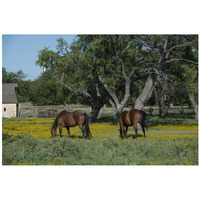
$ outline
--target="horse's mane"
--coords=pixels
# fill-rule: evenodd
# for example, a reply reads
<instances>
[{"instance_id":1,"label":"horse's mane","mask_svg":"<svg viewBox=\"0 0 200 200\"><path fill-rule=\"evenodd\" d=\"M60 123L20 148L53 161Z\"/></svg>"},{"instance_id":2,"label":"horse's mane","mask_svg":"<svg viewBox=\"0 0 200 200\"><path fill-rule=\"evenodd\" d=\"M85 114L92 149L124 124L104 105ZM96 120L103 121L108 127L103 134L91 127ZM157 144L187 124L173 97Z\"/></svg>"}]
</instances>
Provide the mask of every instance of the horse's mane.
<instances>
[{"instance_id":1,"label":"horse's mane","mask_svg":"<svg viewBox=\"0 0 200 200\"><path fill-rule=\"evenodd\" d=\"M54 121L52 127L52 129L56 129L58 127L58 123L57 122L58 118L64 114L65 113L70 113L68 111L64 110L62 111L61 111Z\"/></svg>"}]
</instances>

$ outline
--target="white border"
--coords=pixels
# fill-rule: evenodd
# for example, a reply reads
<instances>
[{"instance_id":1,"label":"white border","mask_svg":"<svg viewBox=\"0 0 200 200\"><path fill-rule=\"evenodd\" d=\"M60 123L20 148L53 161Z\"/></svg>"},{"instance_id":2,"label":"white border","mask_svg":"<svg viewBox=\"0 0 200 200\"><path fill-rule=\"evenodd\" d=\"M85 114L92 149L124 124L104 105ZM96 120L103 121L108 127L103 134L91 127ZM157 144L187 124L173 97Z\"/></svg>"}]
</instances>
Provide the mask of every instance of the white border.
<instances>
[{"instance_id":1,"label":"white border","mask_svg":"<svg viewBox=\"0 0 200 200\"><path fill-rule=\"evenodd\" d=\"M152 1L144 0L136 1L126 0L122 1L116 0L102 0L100 1L88 0L83 1L79 0L68 1L60 0L55 1L51 0L37 0L33 1L21 0L16 1L12 0L8 1L4 0L0 2L0 22L1 34L192 34L199 34L199 6L197 0L185 1L172 0L164 1L156 0ZM5 166L0 166L0 187L2 199L59 199L63 198L74 199L141 199L197 199L199 196L199 185L200 175L199 166L173 166L162 166L158 167L138 166L76 166L52 167L45 166L39 167L29 167L23 166L19 167Z\"/></svg>"}]
</instances>

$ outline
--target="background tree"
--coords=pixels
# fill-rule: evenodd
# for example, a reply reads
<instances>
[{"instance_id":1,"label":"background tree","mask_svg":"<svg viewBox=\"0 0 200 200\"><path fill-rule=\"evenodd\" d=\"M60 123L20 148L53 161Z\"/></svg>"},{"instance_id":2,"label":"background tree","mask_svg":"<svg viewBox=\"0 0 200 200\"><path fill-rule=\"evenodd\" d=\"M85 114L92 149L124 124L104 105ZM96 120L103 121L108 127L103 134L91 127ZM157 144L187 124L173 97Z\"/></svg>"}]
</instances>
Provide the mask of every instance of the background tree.
<instances>
[{"instance_id":1,"label":"background tree","mask_svg":"<svg viewBox=\"0 0 200 200\"><path fill-rule=\"evenodd\" d=\"M148 64L145 72L149 75L142 92L140 96L136 100L135 104L135 108L139 109L143 109L144 104L151 96L155 83L159 84L160 90L160 98L159 102L160 111L160 115L164 115L164 110L166 98L166 91L168 90L168 86L170 82L171 74L174 63L177 62L180 64L187 63L198 64L195 60L184 56L187 49L196 46L197 39L195 38L198 36L189 36L189 38L184 35L157 35L155 36L149 35L145 36L137 36L137 40L141 43L142 46L150 52L149 55Z\"/></svg>"},{"instance_id":2,"label":"background tree","mask_svg":"<svg viewBox=\"0 0 200 200\"><path fill-rule=\"evenodd\" d=\"M73 96L69 90L63 87L61 87L59 83L55 81L55 79L48 73L44 72L40 77L32 82L32 86L30 90L30 101L35 105L40 105L38 106L45 105L64 105L68 103L84 103L83 99Z\"/></svg>"},{"instance_id":3,"label":"background tree","mask_svg":"<svg viewBox=\"0 0 200 200\"><path fill-rule=\"evenodd\" d=\"M22 70L18 70L16 73L12 72L7 72L6 68L3 67L2 70L2 82L5 83L14 83L24 80L27 76L28 75L24 74Z\"/></svg>"},{"instance_id":4,"label":"background tree","mask_svg":"<svg viewBox=\"0 0 200 200\"><path fill-rule=\"evenodd\" d=\"M114 108L116 118L118 118L124 107L130 99L135 100L134 108L139 109L143 109L144 104L149 100L156 86L159 102L160 115L164 117L166 97L168 97L172 88L173 68L175 64L180 65L188 63L195 65L197 63L195 59L189 56L193 50L197 40L196 36L178 35L142 35L138 36L128 35L82 35L77 37L77 40L69 47L67 43L62 39L58 39L57 52L54 52L46 48L39 52L37 64L47 70L59 83L77 96L83 96L93 108L91 114L93 121L96 121L99 112L101 108L109 99ZM131 86L134 88L143 88L137 91L137 96L133 97L136 93L132 93Z\"/></svg>"},{"instance_id":5,"label":"background tree","mask_svg":"<svg viewBox=\"0 0 200 200\"><path fill-rule=\"evenodd\" d=\"M196 66L184 64L185 65L180 65L176 66L173 70L174 78L173 76L174 80L173 82L175 90L174 93L175 98L182 104L189 101L191 103L195 113L195 117L197 120L198 116L198 103L197 105L198 99L198 71L196 67Z\"/></svg>"},{"instance_id":6,"label":"background tree","mask_svg":"<svg viewBox=\"0 0 200 200\"><path fill-rule=\"evenodd\" d=\"M73 43L70 48L66 42L62 39L58 39L57 52L54 52L46 48L40 51L38 58L36 62L39 66L44 67L54 78L56 80L64 87L68 89L68 91L72 92L76 97L83 96L91 106L92 109L91 114L91 121L95 122L100 111L103 106L108 100L107 96L102 92L101 85L97 78L96 68L93 62L93 56L91 53L89 48L87 48L88 43L88 39L81 38Z\"/></svg>"},{"instance_id":7,"label":"background tree","mask_svg":"<svg viewBox=\"0 0 200 200\"><path fill-rule=\"evenodd\" d=\"M114 109L115 117L117 119L128 101L130 96L130 91L131 79L141 67L140 63L143 57L143 55L139 57L141 54L142 49L136 48L136 44L133 36L127 35L101 35L95 37L91 43L91 49L93 50L94 58L94 62L96 66L98 75L98 79L100 83L104 86L104 89L107 94Z\"/></svg>"}]
</instances>

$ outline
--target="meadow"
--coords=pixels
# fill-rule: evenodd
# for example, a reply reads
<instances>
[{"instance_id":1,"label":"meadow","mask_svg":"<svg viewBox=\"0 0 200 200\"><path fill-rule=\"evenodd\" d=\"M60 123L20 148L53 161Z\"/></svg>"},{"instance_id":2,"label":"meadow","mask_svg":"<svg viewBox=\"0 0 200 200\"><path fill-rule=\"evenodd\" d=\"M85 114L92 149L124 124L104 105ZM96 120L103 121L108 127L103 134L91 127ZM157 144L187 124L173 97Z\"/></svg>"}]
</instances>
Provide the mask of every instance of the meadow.
<instances>
[{"instance_id":1,"label":"meadow","mask_svg":"<svg viewBox=\"0 0 200 200\"><path fill-rule=\"evenodd\" d=\"M82 139L81 130L77 127L70 129L71 133L71 138L68 137L67 130L63 128L63 137L52 138L50 132L51 127L54 120L53 118L38 118L34 117L2 119L2 129L3 133L2 138L2 164L5 165L198 165L198 121L193 119L190 115L180 116L176 114L164 118L160 118L156 116L149 116L147 122L148 126L148 131L145 139L140 129L138 139L134 139L134 131L130 126L128 134L128 138L122 140L119 136L119 125L112 123L115 121L110 114L101 114L97 123L90 124L90 128L92 135L92 139Z\"/></svg>"}]
</instances>

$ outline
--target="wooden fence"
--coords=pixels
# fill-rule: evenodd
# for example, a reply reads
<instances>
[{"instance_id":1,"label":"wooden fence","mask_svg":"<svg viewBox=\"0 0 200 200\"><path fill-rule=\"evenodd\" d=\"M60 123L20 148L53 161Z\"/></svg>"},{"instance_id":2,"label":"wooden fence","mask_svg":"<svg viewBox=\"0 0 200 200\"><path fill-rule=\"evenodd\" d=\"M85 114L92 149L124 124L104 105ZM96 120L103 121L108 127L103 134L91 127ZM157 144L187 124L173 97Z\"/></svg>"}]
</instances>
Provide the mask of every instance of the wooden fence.
<instances>
[{"instance_id":1,"label":"wooden fence","mask_svg":"<svg viewBox=\"0 0 200 200\"><path fill-rule=\"evenodd\" d=\"M171 114L176 114L174 113L179 114L190 113L194 113L194 112L193 108L189 108L187 107L183 108L179 107L181 108L165 108L164 112L165 116L167 116ZM145 112L149 115L159 115L159 108L155 108L151 107L147 109L144 109Z\"/></svg>"},{"instance_id":2,"label":"wooden fence","mask_svg":"<svg viewBox=\"0 0 200 200\"><path fill-rule=\"evenodd\" d=\"M89 106L81 107L77 107L77 105L73 106L75 107L68 106L70 107L54 106L34 106L31 104L22 104L21 108L19 113L20 113L19 117L56 117L61 111L66 110L71 112L77 109L79 110L83 110L85 112L89 114L91 112L91 108ZM191 108L184 106L185 107L178 106L180 107L166 108L165 109L165 116L172 114L194 114L194 112L193 108ZM144 110L148 115L159 115L159 108L157 107L145 107ZM101 109L100 114L113 114L113 109L114 108L105 106ZM128 107L127 107L123 109L125 110L129 110L132 108Z\"/></svg>"},{"instance_id":3,"label":"wooden fence","mask_svg":"<svg viewBox=\"0 0 200 200\"><path fill-rule=\"evenodd\" d=\"M38 109L38 117L56 117L58 114L58 110L56 109Z\"/></svg>"}]
</instances>

